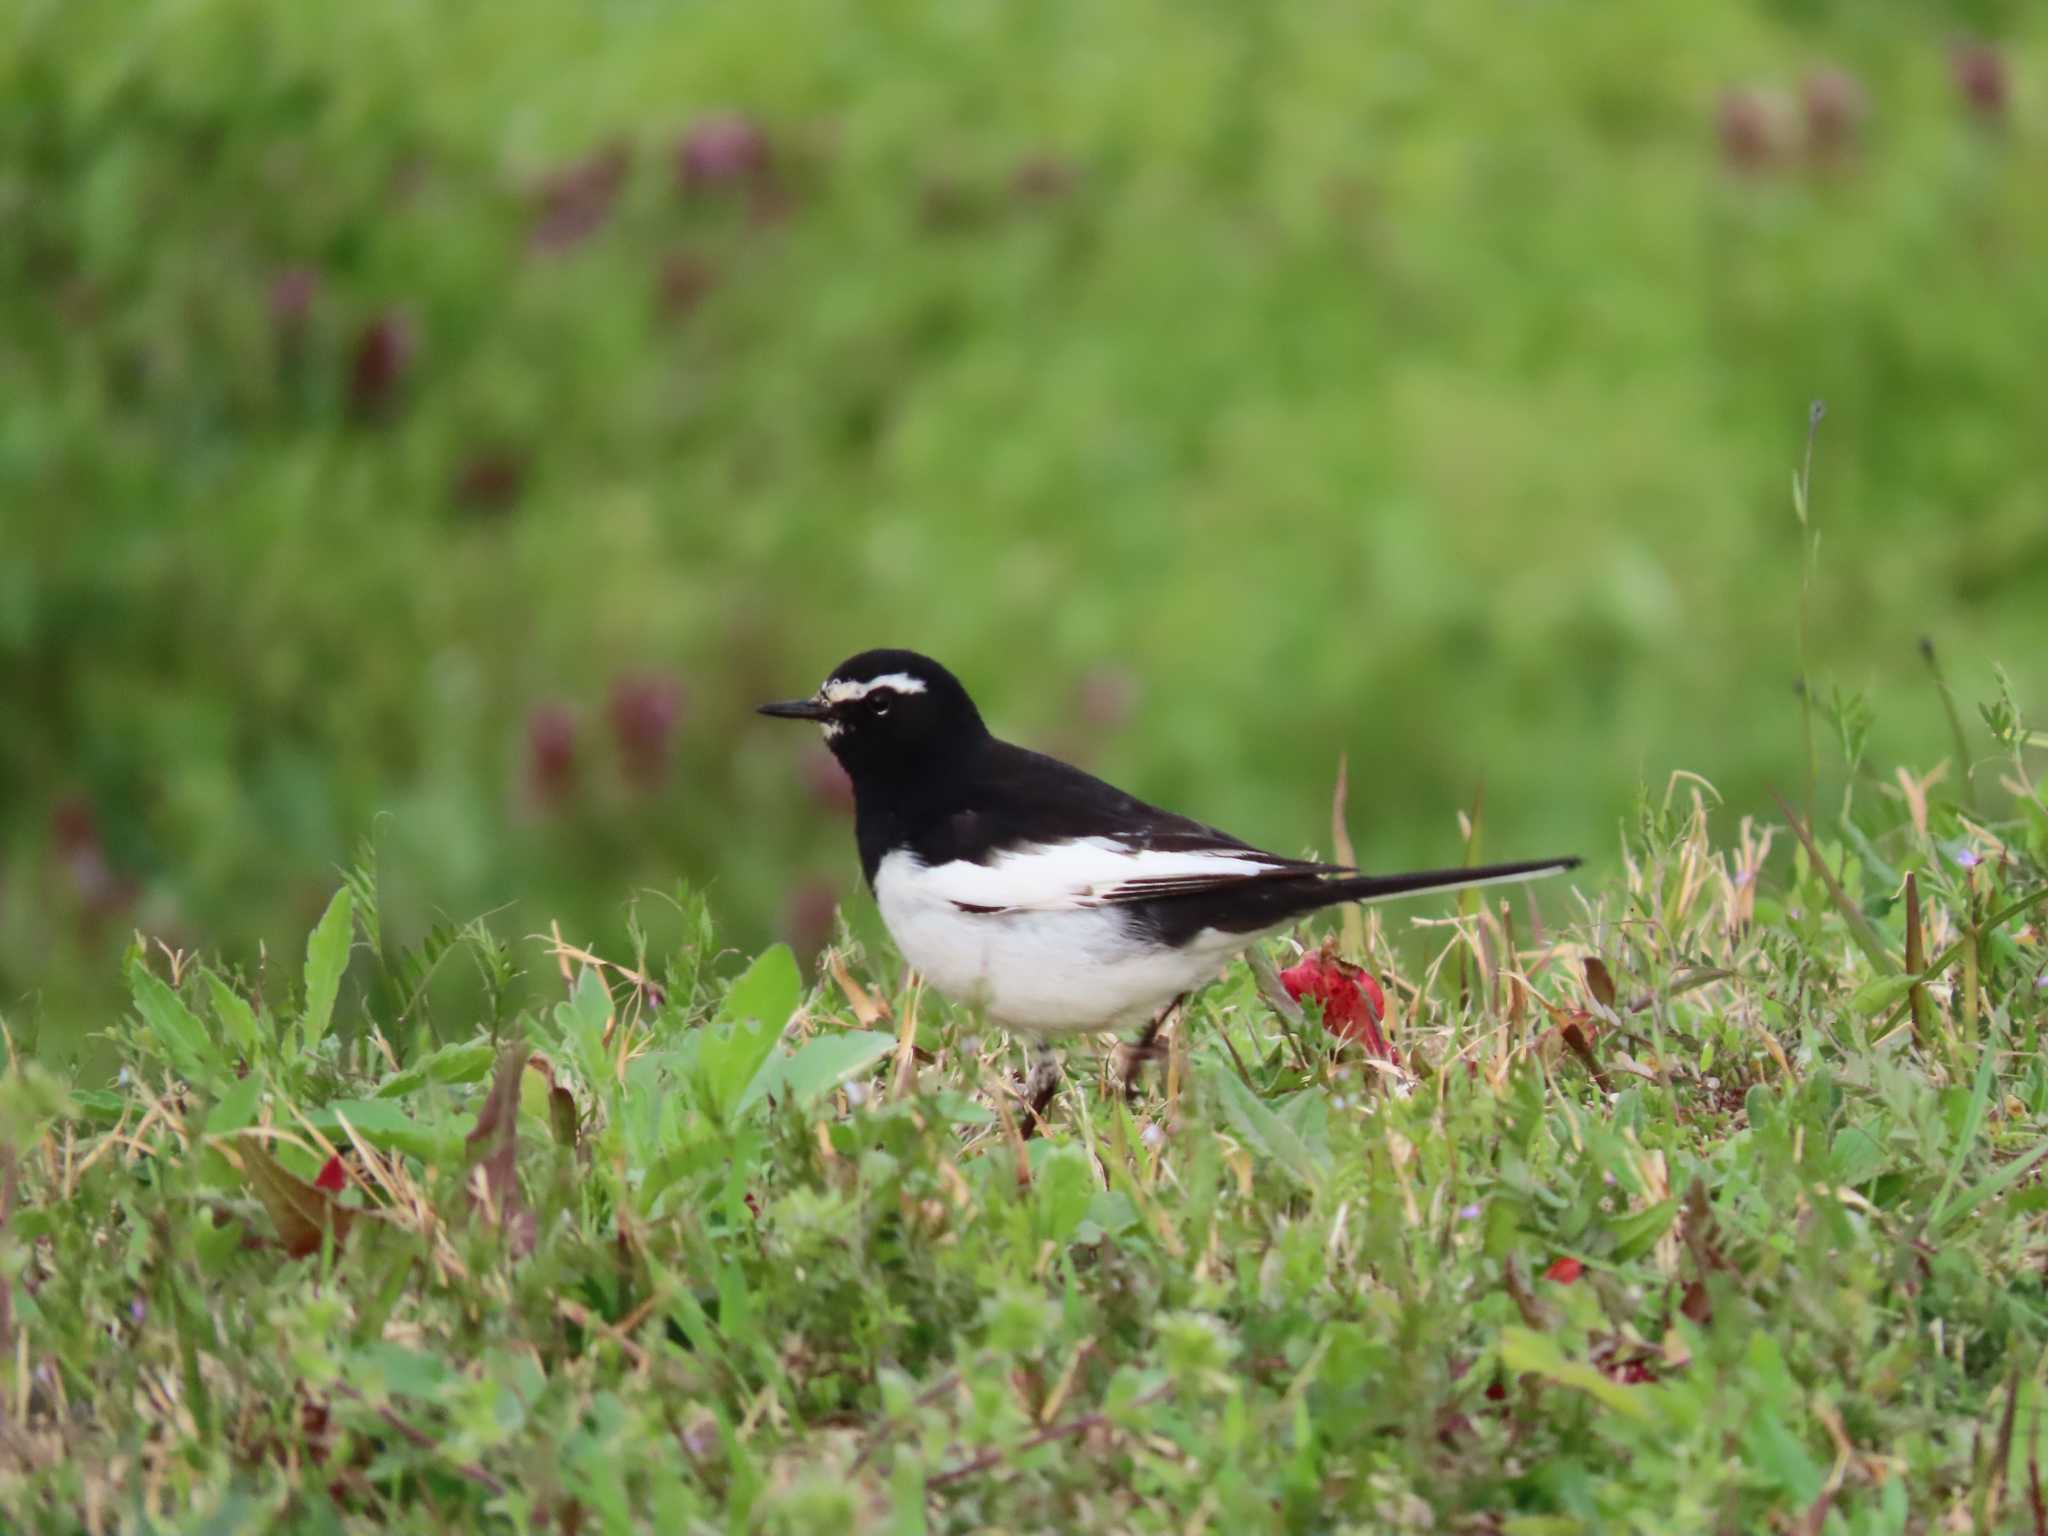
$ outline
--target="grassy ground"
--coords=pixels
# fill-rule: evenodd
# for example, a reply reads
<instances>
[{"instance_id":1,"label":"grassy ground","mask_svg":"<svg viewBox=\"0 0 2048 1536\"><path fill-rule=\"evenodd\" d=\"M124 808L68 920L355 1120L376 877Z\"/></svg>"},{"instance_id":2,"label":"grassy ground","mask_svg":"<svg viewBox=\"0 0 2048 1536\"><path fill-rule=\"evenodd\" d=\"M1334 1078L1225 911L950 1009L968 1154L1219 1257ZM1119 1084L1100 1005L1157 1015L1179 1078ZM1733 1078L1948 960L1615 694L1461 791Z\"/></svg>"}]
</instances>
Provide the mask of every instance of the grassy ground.
<instances>
[{"instance_id":1,"label":"grassy ground","mask_svg":"<svg viewBox=\"0 0 2048 1536\"><path fill-rule=\"evenodd\" d=\"M382 841L386 923L413 943L442 915L501 909L508 934L548 922L623 944L619 892L687 876L747 947L812 934L852 866L793 740L747 715L868 644L918 644L969 676L1000 726L1274 847L1313 841L1337 753L1350 752L1361 855L1378 867L1442 859L1482 779L1494 854L1587 852L1616 874L1614 831L1641 780L1694 766L1745 809L1800 772L1787 636L1801 572L1785 487L1811 397L1832 402L1816 465L1827 558L1812 597L1815 677L1873 697L1889 755L1924 762L1950 749L1912 647L1932 634L1973 696L2000 659L2039 701L2048 417L2043 7L1748 0L1713 7L1439 0L1427 6L970 5L272 4L262 0L16 0L0 58L0 1004L58 1061L96 1026L132 926L254 961L297 940L368 832Z\"/></svg>"},{"instance_id":2,"label":"grassy ground","mask_svg":"<svg viewBox=\"0 0 2048 1536\"><path fill-rule=\"evenodd\" d=\"M502 943L485 924L395 952L367 868L336 895L297 962L239 976L159 947L132 957L116 1087L69 1090L29 1060L0 1078L0 1510L17 1530L1025 1531L1902 1532L2044 1528L2048 1103L2048 812L2025 764L2025 725L1995 709L2008 754L1975 777L1853 776L1836 835L1728 818L1688 779L1642 806L1614 880L1536 888L1512 909L1383 911L1343 940L1386 978L1396 1062L1365 1060L1235 968L1195 1006L1132 1108L1085 1048L1040 1140L1020 1141L1010 1089L1022 1052L911 985L889 954L841 953L814 987L779 945L742 965L690 896L639 904L662 937L600 957L567 944ZM443 1006L441 980L461 970L503 1001L521 969L557 999L538 1011Z\"/></svg>"}]
</instances>

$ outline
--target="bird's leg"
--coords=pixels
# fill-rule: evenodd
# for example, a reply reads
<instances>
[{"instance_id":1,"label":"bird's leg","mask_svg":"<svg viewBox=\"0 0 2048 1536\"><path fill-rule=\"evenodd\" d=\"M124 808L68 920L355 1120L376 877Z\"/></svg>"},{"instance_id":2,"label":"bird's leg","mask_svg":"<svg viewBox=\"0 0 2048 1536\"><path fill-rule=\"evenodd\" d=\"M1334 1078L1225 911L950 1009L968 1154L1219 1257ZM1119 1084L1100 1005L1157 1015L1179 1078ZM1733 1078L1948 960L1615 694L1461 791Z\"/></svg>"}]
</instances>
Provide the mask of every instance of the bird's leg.
<instances>
[{"instance_id":1,"label":"bird's leg","mask_svg":"<svg viewBox=\"0 0 2048 1536\"><path fill-rule=\"evenodd\" d=\"M1154 1016L1136 1040L1127 1046L1125 1077L1125 1096L1127 1105L1134 1104L1145 1065L1163 1054L1157 1040L1166 1024L1185 1003L1188 994L1183 993L1172 1000Z\"/></svg>"},{"instance_id":2,"label":"bird's leg","mask_svg":"<svg viewBox=\"0 0 2048 1536\"><path fill-rule=\"evenodd\" d=\"M1058 1056L1050 1046L1041 1044L1023 1088L1029 1118L1020 1131L1025 1140L1031 1139L1046 1127L1046 1116L1061 1083L1062 1073Z\"/></svg>"}]
</instances>

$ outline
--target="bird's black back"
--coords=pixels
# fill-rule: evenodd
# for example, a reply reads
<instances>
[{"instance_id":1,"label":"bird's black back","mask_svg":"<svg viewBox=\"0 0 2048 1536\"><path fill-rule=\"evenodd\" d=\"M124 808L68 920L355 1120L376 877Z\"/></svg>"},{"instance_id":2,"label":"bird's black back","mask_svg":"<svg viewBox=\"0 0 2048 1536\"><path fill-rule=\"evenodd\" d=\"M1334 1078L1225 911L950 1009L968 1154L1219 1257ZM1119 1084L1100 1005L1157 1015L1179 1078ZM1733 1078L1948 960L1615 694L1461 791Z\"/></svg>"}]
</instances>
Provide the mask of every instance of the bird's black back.
<instances>
[{"instance_id":1,"label":"bird's black back","mask_svg":"<svg viewBox=\"0 0 2048 1536\"><path fill-rule=\"evenodd\" d=\"M1255 932L1345 898L1341 888L1321 876L1338 872L1333 867L1279 858L1211 826L1149 804L1063 761L986 735L939 771L912 781L864 785L856 778L856 831L865 875L871 887L882 857L904 848L928 866L960 861L984 866L1005 850L1085 838L1114 839L1135 851L1244 851L1274 861L1273 875L1213 889L1119 903L1125 917L1147 936L1175 945L1210 927L1228 932Z\"/></svg>"}]
</instances>

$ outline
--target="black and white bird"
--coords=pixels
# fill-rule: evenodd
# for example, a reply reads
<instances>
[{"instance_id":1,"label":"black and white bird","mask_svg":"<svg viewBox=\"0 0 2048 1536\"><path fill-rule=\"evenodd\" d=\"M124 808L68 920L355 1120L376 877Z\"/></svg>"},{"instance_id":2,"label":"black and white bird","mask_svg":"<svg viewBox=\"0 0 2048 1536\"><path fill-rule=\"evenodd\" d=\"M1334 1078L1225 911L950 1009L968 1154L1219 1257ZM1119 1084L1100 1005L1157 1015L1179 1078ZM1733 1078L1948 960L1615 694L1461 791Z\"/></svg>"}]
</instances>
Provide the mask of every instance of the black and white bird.
<instances>
[{"instance_id":1,"label":"black and white bird","mask_svg":"<svg viewBox=\"0 0 2048 1536\"><path fill-rule=\"evenodd\" d=\"M1324 906L1543 877L1576 866L1576 857L1385 876L1275 855L1191 819L1155 807L1063 762L992 736L963 685L945 667L914 651L879 649L848 658L811 697L761 706L761 714L816 722L853 784L858 852L884 921L905 959L938 991L981 1009L1004 1028L1041 1037L1150 1025L1145 1044L1175 1002L1218 976L1224 964L1261 938Z\"/></svg>"}]
</instances>

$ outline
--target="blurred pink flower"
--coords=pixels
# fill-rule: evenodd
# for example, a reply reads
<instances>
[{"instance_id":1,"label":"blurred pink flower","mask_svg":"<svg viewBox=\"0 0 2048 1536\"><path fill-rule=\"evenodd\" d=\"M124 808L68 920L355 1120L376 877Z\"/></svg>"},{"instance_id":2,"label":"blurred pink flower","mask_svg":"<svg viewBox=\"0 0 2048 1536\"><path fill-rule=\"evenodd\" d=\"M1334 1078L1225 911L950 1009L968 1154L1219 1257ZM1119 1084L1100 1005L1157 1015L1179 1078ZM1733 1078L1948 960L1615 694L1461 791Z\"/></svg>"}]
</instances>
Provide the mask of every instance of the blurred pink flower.
<instances>
[{"instance_id":1,"label":"blurred pink flower","mask_svg":"<svg viewBox=\"0 0 2048 1536\"><path fill-rule=\"evenodd\" d=\"M2010 71L2003 53L1995 45L1979 40L1965 40L1954 44L1950 51L1950 69L1957 89L1967 105L1979 118L1992 123L2003 123L2009 109L2011 93Z\"/></svg>"},{"instance_id":2,"label":"blurred pink flower","mask_svg":"<svg viewBox=\"0 0 2048 1536\"><path fill-rule=\"evenodd\" d=\"M706 191L765 178L771 169L772 151L766 134L749 118L736 112L709 117L696 124L682 137L677 150L678 176L685 193Z\"/></svg>"},{"instance_id":3,"label":"blurred pink flower","mask_svg":"<svg viewBox=\"0 0 2048 1536\"><path fill-rule=\"evenodd\" d=\"M1724 89L1717 106L1715 125L1724 163L1739 172L1750 173L1765 169L1780 157L1780 128L1772 105L1757 91L1744 87Z\"/></svg>"},{"instance_id":4,"label":"blurred pink flower","mask_svg":"<svg viewBox=\"0 0 2048 1536\"><path fill-rule=\"evenodd\" d=\"M1840 159L1855 149L1868 109L1867 95L1856 77L1840 68L1826 67L1809 72L1801 83L1801 96L1808 151L1817 158L1827 160Z\"/></svg>"},{"instance_id":5,"label":"blurred pink flower","mask_svg":"<svg viewBox=\"0 0 2048 1536\"><path fill-rule=\"evenodd\" d=\"M578 779L578 725L574 712L564 703L549 700L532 707L526 723L526 773L528 793L541 806L557 805L575 793Z\"/></svg>"},{"instance_id":6,"label":"blurred pink flower","mask_svg":"<svg viewBox=\"0 0 2048 1536\"><path fill-rule=\"evenodd\" d=\"M544 178L538 189L539 212L530 238L535 249L545 252L560 252L578 245L602 228L624 183L632 162L632 146L623 140L616 140Z\"/></svg>"},{"instance_id":7,"label":"blurred pink flower","mask_svg":"<svg viewBox=\"0 0 2048 1536\"><path fill-rule=\"evenodd\" d=\"M618 678L611 688L608 715L627 779L640 789L657 788L666 775L672 738L682 707L682 689L674 680L654 675L635 675Z\"/></svg>"},{"instance_id":8,"label":"blurred pink flower","mask_svg":"<svg viewBox=\"0 0 2048 1536\"><path fill-rule=\"evenodd\" d=\"M453 498L459 505L478 511L499 511L509 508L517 501L524 487L526 461L517 451L503 448L484 448L473 453L460 465L453 484Z\"/></svg>"},{"instance_id":9,"label":"blurred pink flower","mask_svg":"<svg viewBox=\"0 0 2048 1536\"><path fill-rule=\"evenodd\" d=\"M830 752L821 746L804 755L801 771L805 787L812 802L819 807L841 814L850 814L854 807L853 788L849 776Z\"/></svg>"},{"instance_id":10,"label":"blurred pink flower","mask_svg":"<svg viewBox=\"0 0 2048 1536\"><path fill-rule=\"evenodd\" d=\"M367 322L359 332L351 357L348 390L351 407L359 417L367 419L387 415L394 407L417 350L416 336L408 317L395 310L386 310Z\"/></svg>"},{"instance_id":11,"label":"blurred pink flower","mask_svg":"<svg viewBox=\"0 0 2048 1536\"><path fill-rule=\"evenodd\" d=\"M838 907L837 889L832 882L821 877L810 877L797 881L786 893L783 907L782 930L798 957L808 960L830 943L834 933Z\"/></svg>"},{"instance_id":12,"label":"blurred pink flower","mask_svg":"<svg viewBox=\"0 0 2048 1536\"><path fill-rule=\"evenodd\" d=\"M694 311L717 284L718 271L707 259L689 250L678 249L670 252L662 258L657 281L658 302L663 315L672 319L679 319Z\"/></svg>"},{"instance_id":13,"label":"blurred pink flower","mask_svg":"<svg viewBox=\"0 0 2048 1536\"><path fill-rule=\"evenodd\" d=\"M1085 673L1076 689L1079 714L1087 724L1098 729L1115 729L1126 723L1137 702L1139 691L1137 679L1129 670L1113 666L1098 666Z\"/></svg>"},{"instance_id":14,"label":"blurred pink flower","mask_svg":"<svg viewBox=\"0 0 2048 1536\"><path fill-rule=\"evenodd\" d=\"M1049 154L1038 154L1022 160L1012 172L1010 184L1013 196L1024 202L1047 202L1061 199L1073 190L1079 178L1068 162Z\"/></svg>"},{"instance_id":15,"label":"blurred pink flower","mask_svg":"<svg viewBox=\"0 0 2048 1536\"><path fill-rule=\"evenodd\" d=\"M320 289L319 274L311 268L293 267L278 273L271 282L268 302L273 325L281 336L295 336L303 330L308 322Z\"/></svg>"}]
</instances>

